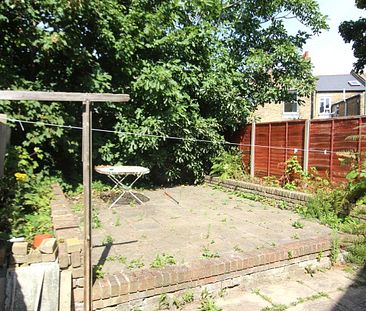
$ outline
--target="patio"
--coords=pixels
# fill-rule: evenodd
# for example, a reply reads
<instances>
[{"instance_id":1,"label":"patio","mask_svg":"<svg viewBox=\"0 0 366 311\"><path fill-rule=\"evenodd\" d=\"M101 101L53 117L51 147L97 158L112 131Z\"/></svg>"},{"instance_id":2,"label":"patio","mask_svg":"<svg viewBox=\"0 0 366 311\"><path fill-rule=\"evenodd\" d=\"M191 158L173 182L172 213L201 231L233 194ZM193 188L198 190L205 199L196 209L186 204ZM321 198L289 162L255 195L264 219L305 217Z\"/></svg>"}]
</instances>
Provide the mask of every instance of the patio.
<instances>
[{"instance_id":1,"label":"patio","mask_svg":"<svg viewBox=\"0 0 366 311\"><path fill-rule=\"evenodd\" d=\"M145 190L139 196L147 201L142 205L136 204L132 198L121 201L112 208L108 209L109 203L99 199L95 200L93 205L98 216L94 216L94 226L98 228L93 229L93 246L92 259L93 265L103 265L103 271L108 274L116 273L144 267L149 268L157 255L169 255L173 257L177 265L187 265L193 261L247 254L266 249L274 249L290 243L305 241L322 237L330 237L331 233L330 229L315 222L304 220L294 212L278 209L265 204L237 197L232 193L205 185L201 186L181 186L167 189Z\"/></svg>"}]
</instances>

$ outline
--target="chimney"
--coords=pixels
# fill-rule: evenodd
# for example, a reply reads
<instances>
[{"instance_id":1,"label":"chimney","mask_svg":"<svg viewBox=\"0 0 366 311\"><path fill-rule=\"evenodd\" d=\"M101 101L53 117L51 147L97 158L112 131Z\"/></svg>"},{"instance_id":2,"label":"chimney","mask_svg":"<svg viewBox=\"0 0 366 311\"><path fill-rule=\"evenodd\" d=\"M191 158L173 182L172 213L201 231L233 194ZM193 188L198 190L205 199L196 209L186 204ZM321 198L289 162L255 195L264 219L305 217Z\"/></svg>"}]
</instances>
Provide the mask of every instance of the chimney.
<instances>
[{"instance_id":1,"label":"chimney","mask_svg":"<svg viewBox=\"0 0 366 311\"><path fill-rule=\"evenodd\" d=\"M305 51L302 56L304 58L302 59L309 60L310 60L310 56L309 51Z\"/></svg>"}]
</instances>

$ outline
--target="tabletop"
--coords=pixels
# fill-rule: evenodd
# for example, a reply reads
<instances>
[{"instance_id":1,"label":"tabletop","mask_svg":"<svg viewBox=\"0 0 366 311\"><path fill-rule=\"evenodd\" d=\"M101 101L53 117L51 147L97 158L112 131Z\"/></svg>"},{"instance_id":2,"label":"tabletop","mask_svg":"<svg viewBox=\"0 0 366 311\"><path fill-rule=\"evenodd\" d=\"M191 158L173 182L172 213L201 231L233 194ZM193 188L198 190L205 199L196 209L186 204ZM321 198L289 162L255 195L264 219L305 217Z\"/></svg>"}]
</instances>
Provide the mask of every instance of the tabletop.
<instances>
[{"instance_id":1,"label":"tabletop","mask_svg":"<svg viewBox=\"0 0 366 311\"><path fill-rule=\"evenodd\" d=\"M124 166L118 165L114 166L108 165L102 165L100 166L96 166L95 169L98 173L108 175L142 175L147 174L151 171L149 169L144 167L138 166Z\"/></svg>"}]
</instances>

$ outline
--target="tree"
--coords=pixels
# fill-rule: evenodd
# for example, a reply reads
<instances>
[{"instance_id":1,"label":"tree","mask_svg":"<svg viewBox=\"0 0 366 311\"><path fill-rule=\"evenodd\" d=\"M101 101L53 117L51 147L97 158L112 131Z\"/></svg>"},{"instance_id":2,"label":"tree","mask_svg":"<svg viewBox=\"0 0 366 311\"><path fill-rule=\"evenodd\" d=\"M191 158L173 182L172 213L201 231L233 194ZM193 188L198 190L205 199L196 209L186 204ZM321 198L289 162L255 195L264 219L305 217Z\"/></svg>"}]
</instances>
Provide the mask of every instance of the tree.
<instances>
[{"instance_id":1,"label":"tree","mask_svg":"<svg viewBox=\"0 0 366 311\"><path fill-rule=\"evenodd\" d=\"M246 122L246 117L256 106L269 102L279 102L294 96L289 90L296 89L300 97L310 93L314 86L310 63L301 57L301 48L306 40L327 26L315 0L245 0L240 1L204 0L185 1L171 0L127 0L123 1L111 0L58 0L14 1L8 0L0 3L0 88L18 88L65 91L106 92L122 92L131 94L131 101L124 105L94 106L94 127L117 130L117 134L95 133L94 138L94 162L141 164L149 167L157 182L200 181L210 165L210 159L220 151L221 145L194 141L190 138L219 141L229 136ZM41 125L27 129L25 142L23 132L17 131L13 139L29 146L39 145L51 155L55 166L62 169L69 162L62 159L79 156L80 133L62 129L46 129ZM41 115L44 120L60 123L76 125L80 124L78 106L53 104L49 106L33 104L25 105L2 103L3 110L10 115L36 119ZM285 21L293 17L310 29L291 35L286 32ZM166 135L185 139L165 139Z\"/></svg>"},{"instance_id":2,"label":"tree","mask_svg":"<svg viewBox=\"0 0 366 311\"><path fill-rule=\"evenodd\" d=\"M358 59L354 65L355 70L358 72L363 72L364 68L366 64L366 18L360 18L356 21L345 21L341 23L339 27L339 31L345 42L349 43L353 42L352 46L355 58ZM366 0L356 0L356 7L360 9L366 9Z\"/></svg>"}]
</instances>

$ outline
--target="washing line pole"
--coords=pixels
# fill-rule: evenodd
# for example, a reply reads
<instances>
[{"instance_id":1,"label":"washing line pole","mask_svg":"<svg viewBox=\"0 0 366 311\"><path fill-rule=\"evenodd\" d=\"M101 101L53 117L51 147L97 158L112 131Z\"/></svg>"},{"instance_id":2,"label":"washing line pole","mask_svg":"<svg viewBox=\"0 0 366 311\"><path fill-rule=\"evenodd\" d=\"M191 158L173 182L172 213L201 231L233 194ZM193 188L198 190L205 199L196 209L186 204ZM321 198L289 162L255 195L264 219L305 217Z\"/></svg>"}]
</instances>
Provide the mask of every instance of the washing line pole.
<instances>
[{"instance_id":1,"label":"washing line pole","mask_svg":"<svg viewBox=\"0 0 366 311\"><path fill-rule=\"evenodd\" d=\"M91 123L92 119L91 106L93 102L127 102L130 97L126 94L87 93L55 92L29 91L12 91L0 90L0 100L22 100L51 101L58 102L62 101L73 102L82 102L83 109L82 118L82 151L83 173L84 199L84 311L92 311L92 276L91 253L92 248L91 229L91 215L92 211L91 196L92 166L91 158L92 152L92 128Z\"/></svg>"}]
</instances>

